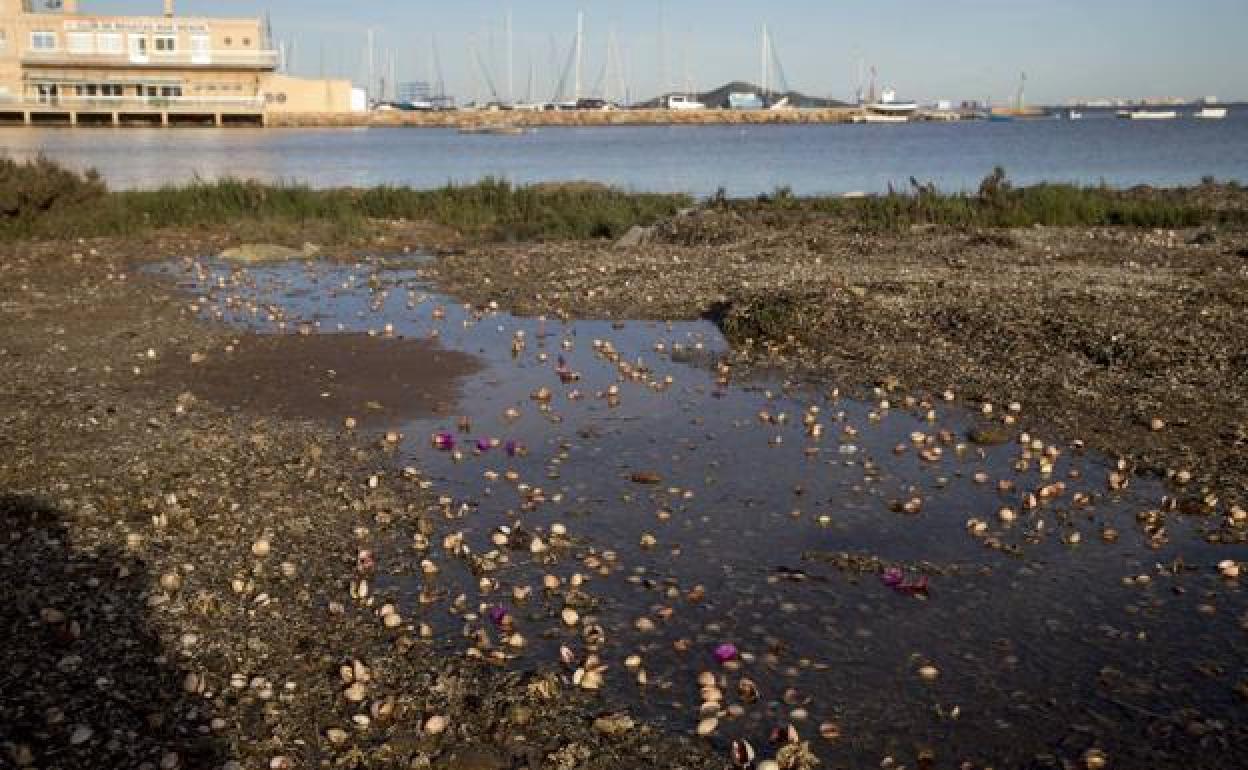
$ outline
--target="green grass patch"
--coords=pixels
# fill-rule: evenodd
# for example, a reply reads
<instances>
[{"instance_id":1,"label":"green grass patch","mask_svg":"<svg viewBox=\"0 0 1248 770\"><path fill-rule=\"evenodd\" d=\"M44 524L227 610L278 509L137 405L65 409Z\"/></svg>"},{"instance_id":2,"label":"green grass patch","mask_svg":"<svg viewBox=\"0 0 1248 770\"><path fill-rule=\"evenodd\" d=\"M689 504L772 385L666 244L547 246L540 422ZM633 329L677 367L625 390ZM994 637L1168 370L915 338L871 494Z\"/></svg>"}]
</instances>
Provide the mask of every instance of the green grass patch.
<instances>
[{"instance_id":1,"label":"green grass patch","mask_svg":"<svg viewBox=\"0 0 1248 770\"><path fill-rule=\"evenodd\" d=\"M454 228L468 236L490 240L537 240L615 238L634 225L654 223L693 203L689 196L633 193L594 184L516 186L497 179L425 190L396 186L320 190L297 184L270 184L232 179L196 182L152 190L110 191L95 173L77 174L43 158L23 163L0 158L0 239L88 237L137 234L146 230L176 227L228 226L241 232L290 232L300 224L314 222L343 239L366 234L375 220L429 221Z\"/></svg>"},{"instance_id":2,"label":"green grass patch","mask_svg":"<svg viewBox=\"0 0 1248 770\"><path fill-rule=\"evenodd\" d=\"M998 167L982 181L976 193L942 193L932 185L911 180L910 190L857 198L831 197L798 198L785 187L750 204L783 210L814 212L833 216L848 225L871 231L899 231L913 226L936 225L957 228L1009 228L1037 226L1075 227L1123 226L1149 228L1182 228L1222 222L1236 217L1232 212L1216 211L1185 190L1153 190L1142 192L1099 186L1081 186L1065 184L1042 184L1017 188L1009 182L1004 170Z\"/></svg>"}]
</instances>

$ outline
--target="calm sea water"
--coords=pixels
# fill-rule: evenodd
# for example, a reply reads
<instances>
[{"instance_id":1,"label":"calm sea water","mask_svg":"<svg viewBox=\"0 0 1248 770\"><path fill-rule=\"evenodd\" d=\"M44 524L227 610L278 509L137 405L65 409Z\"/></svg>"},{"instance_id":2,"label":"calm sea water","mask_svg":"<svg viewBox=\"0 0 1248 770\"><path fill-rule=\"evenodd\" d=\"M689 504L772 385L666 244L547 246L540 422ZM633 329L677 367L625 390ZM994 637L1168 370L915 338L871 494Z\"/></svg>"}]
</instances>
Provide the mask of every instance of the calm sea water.
<instances>
[{"instance_id":1,"label":"calm sea water","mask_svg":"<svg viewBox=\"0 0 1248 770\"><path fill-rule=\"evenodd\" d=\"M453 130L385 128L363 129L66 129L0 128L0 151L21 159L42 153L73 167L99 169L113 187L154 187L165 183L226 176L303 182L318 187L391 183L427 187L492 175L520 182L590 179L642 191L678 191L707 196L722 187L731 195L753 195L787 185L799 194L885 191L889 186L906 187L911 176L949 190L970 189L995 165L1003 165L1016 182L1065 181L1088 183L1174 185L1196 183L1205 175L1248 183L1248 108L1219 121L1134 122L1093 115L1082 121L967 122L962 124L543 128L522 136L462 135Z\"/></svg>"}]
</instances>

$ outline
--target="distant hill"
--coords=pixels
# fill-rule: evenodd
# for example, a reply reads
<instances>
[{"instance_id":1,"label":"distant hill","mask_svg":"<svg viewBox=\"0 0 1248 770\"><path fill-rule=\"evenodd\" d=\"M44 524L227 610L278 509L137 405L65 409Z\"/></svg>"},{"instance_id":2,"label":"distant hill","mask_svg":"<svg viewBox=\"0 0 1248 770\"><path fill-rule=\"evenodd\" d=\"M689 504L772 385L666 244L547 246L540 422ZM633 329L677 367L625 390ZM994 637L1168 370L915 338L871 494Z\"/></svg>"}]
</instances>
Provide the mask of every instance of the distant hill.
<instances>
[{"instance_id":1,"label":"distant hill","mask_svg":"<svg viewBox=\"0 0 1248 770\"><path fill-rule=\"evenodd\" d=\"M711 108L727 106L729 93L750 93L761 94L762 89L755 85L744 81L733 81L710 91L693 94L694 98ZM788 96L789 104L796 107L815 108L848 106L844 101L809 96L796 91L789 91L785 93L772 93L771 98L772 103ZM653 108L660 106L664 97L655 97L636 106Z\"/></svg>"}]
</instances>

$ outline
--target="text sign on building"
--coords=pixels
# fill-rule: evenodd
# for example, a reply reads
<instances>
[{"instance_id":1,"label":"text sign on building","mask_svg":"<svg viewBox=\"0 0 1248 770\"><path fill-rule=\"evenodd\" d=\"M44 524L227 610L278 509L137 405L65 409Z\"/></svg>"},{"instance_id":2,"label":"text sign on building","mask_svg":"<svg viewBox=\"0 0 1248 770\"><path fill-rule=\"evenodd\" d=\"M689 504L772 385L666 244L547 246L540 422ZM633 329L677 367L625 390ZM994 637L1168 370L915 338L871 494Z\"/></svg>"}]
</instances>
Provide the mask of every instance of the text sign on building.
<instances>
[{"instance_id":1,"label":"text sign on building","mask_svg":"<svg viewBox=\"0 0 1248 770\"><path fill-rule=\"evenodd\" d=\"M209 32L208 24L149 20L66 20L64 24L64 30L71 31L134 32L174 33L178 32L197 33Z\"/></svg>"}]
</instances>

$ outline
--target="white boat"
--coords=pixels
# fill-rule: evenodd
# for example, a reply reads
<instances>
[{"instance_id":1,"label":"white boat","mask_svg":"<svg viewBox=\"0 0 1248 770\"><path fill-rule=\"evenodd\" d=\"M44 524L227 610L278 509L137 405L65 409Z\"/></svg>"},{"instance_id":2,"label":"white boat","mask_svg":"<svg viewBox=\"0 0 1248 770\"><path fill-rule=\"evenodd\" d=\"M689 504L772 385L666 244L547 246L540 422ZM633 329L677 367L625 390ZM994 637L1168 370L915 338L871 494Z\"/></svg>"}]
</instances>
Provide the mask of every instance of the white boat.
<instances>
[{"instance_id":1,"label":"white boat","mask_svg":"<svg viewBox=\"0 0 1248 770\"><path fill-rule=\"evenodd\" d=\"M1178 118L1178 112L1174 110L1124 110L1117 113L1119 117L1134 120L1172 120Z\"/></svg>"},{"instance_id":2,"label":"white boat","mask_svg":"<svg viewBox=\"0 0 1248 770\"><path fill-rule=\"evenodd\" d=\"M894 90L886 88L881 94L879 100L867 105L867 112L877 116L900 117L907 119L917 113L918 109L917 103L910 101L899 101ZM899 122L897 121L884 121L888 122Z\"/></svg>"},{"instance_id":3,"label":"white boat","mask_svg":"<svg viewBox=\"0 0 1248 770\"><path fill-rule=\"evenodd\" d=\"M878 114L869 112L862 114L855 115L850 119L855 123L879 124L888 123L906 123L911 121L910 116L905 114Z\"/></svg>"},{"instance_id":4,"label":"white boat","mask_svg":"<svg viewBox=\"0 0 1248 770\"><path fill-rule=\"evenodd\" d=\"M1080 112L1072 109L1068 111L1067 116L1068 120L1079 120L1083 118L1083 114Z\"/></svg>"},{"instance_id":5,"label":"white boat","mask_svg":"<svg viewBox=\"0 0 1248 770\"><path fill-rule=\"evenodd\" d=\"M705 104L685 95L672 94L667 97L667 108L671 110L698 110L705 109Z\"/></svg>"},{"instance_id":6,"label":"white boat","mask_svg":"<svg viewBox=\"0 0 1248 770\"><path fill-rule=\"evenodd\" d=\"M1206 106L1195 112L1192 117L1199 119L1216 120L1224 119L1228 113L1227 107L1212 107Z\"/></svg>"}]
</instances>

